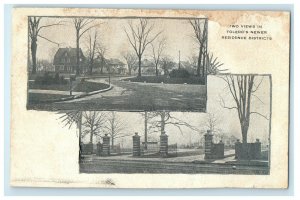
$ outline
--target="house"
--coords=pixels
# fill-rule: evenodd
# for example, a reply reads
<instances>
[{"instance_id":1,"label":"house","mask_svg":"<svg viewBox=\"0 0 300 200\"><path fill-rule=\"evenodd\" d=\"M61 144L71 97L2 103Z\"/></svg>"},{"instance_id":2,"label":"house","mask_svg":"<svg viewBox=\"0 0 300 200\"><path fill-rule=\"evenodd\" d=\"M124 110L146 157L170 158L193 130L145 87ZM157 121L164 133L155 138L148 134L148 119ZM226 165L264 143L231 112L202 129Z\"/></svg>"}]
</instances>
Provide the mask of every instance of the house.
<instances>
[{"instance_id":1,"label":"house","mask_svg":"<svg viewBox=\"0 0 300 200\"><path fill-rule=\"evenodd\" d=\"M153 63L154 62L149 61L151 60L145 59L143 61L142 59L141 66L141 71L142 75L155 75L155 67ZM134 68L137 69L136 71L138 71L139 66L138 68L138 62L136 62Z\"/></svg>"},{"instance_id":2,"label":"house","mask_svg":"<svg viewBox=\"0 0 300 200\"><path fill-rule=\"evenodd\" d=\"M183 69L187 70L190 74L196 74L196 69L190 62L186 61L181 61L180 64L180 68ZM178 62L176 65L176 68L178 68Z\"/></svg>"},{"instance_id":3,"label":"house","mask_svg":"<svg viewBox=\"0 0 300 200\"><path fill-rule=\"evenodd\" d=\"M69 48L59 48L56 53L54 57L53 64L55 67L55 72L68 73L75 73L76 71L77 61L76 52L76 48L72 48L68 47ZM79 57L80 62L79 64L81 74L83 72L84 72L86 67L85 64L86 59L82 52L81 47L79 50Z\"/></svg>"},{"instance_id":4,"label":"house","mask_svg":"<svg viewBox=\"0 0 300 200\"><path fill-rule=\"evenodd\" d=\"M126 64L119 60L119 59L112 58L110 59L106 59L105 62L107 71L112 74L125 74L126 72Z\"/></svg>"}]
</instances>

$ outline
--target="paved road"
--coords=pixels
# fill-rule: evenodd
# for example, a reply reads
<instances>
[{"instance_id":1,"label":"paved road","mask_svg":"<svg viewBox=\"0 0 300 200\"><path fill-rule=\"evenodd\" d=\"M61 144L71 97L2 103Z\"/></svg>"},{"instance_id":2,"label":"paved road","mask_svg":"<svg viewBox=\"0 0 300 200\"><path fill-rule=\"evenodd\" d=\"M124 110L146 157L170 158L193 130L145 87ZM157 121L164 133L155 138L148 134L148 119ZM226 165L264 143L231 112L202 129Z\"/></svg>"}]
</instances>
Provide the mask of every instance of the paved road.
<instances>
[{"instance_id":1,"label":"paved road","mask_svg":"<svg viewBox=\"0 0 300 200\"><path fill-rule=\"evenodd\" d=\"M80 172L83 173L172 173L193 174L198 173L215 174L213 173L222 174L256 174L256 175L269 173L268 167L260 166L251 166L239 165L235 166L227 164L206 164L184 163L165 162L143 161L129 161L107 160L94 160L80 163Z\"/></svg>"},{"instance_id":2,"label":"paved road","mask_svg":"<svg viewBox=\"0 0 300 200\"><path fill-rule=\"evenodd\" d=\"M133 82L123 81L119 78L112 78L111 82L114 87L113 89L107 92L94 95L79 99L57 103L53 103L50 107L55 110L65 109L69 110L73 109L98 110L137 110L135 111L144 110L162 110L185 111L205 111L206 103L206 86L200 85L169 84L134 83ZM102 82L105 81L104 77L88 81Z\"/></svg>"}]
</instances>

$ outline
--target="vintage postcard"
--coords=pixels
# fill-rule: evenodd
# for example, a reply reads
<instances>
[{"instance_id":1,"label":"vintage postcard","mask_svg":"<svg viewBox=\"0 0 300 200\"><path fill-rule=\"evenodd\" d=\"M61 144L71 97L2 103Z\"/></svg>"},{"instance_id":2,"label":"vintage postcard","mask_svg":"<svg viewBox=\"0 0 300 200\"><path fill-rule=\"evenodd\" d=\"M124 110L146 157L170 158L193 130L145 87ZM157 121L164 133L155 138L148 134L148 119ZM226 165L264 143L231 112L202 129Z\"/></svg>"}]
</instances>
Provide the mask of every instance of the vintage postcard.
<instances>
[{"instance_id":1,"label":"vintage postcard","mask_svg":"<svg viewBox=\"0 0 300 200\"><path fill-rule=\"evenodd\" d=\"M11 110L11 167L10 182L12 186L57 187L144 188L288 188L288 156L290 29L290 13L285 11L167 10L55 8L14 8L12 16Z\"/></svg>"}]
</instances>

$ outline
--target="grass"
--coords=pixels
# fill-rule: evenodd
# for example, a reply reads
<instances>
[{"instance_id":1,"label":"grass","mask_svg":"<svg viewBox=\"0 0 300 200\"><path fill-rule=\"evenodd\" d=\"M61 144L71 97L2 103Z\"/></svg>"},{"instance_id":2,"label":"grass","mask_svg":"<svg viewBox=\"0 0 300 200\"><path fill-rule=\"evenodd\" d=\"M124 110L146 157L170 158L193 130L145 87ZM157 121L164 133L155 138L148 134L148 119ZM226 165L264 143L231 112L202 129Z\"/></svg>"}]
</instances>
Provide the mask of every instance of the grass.
<instances>
[{"instance_id":1,"label":"grass","mask_svg":"<svg viewBox=\"0 0 300 200\"><path fill-rule=\"evenodd\" d=\"M73 88L73 91L78 92L90 92L105 89L109 88L109 85L102 83L91 82L85 81L82 82L79 81L74 83L73 85L77 85ZM68 84L52 84L48 85L44 84L38 84L34 82L29 82L29 89L33 89L50 90L69 91L70 89L70 85Z\"/></svg>"},{"instance_id":2,"label":"grass","mask_svg":"<svg viewBox=\"0 0 300 200\"><path fill-rule=\"evenodd\" d=\"M109 88L109 85L104 83L93 82L83 81L85 82L81 82L78 84L76 86L73 90L73 91L78 92L91 92L95 91Z\"/></svg>"},{"instance_id":3,"label":"grass","mask_svg":"<svg viewBox=\"0 0 300 200\"><path fill-rule=\"evenodd\" d=\"M52 101L67 97L71 97L68 95L53 94L49 94L33 93L28 93L28 102L31 103L37 103L49 101Z\"/></svg>"},{"instance_id":4,"label":"grass","mask_svg":"<svg viewBox=\"0 0 300 200\"><path fill-rule=\"evenodd\" d=\"M70 85L68 84L49 84L51 85L45 84L38 84L34 82L30 81L28 87L29 85L29 89L33 89L48 90L54 90L65 91L69 91L70 89Z\"/></svg>"},{"instance_id":5,"label":"grass","mask_svg":"<svg viewBox=\"0 0 300 200\"><path fill-rule=\"evenodd\" d=\"M134 82L138 82L157 83L161 83L161 82L169 84L182 84L186 83L187 84L191 84L204 85L205 83L205 79L201 77L192 76L188 78L172 78L165 76L140 76L142 77L137 77L124 79L122 80Z\"/></svg>"}]
</instances>

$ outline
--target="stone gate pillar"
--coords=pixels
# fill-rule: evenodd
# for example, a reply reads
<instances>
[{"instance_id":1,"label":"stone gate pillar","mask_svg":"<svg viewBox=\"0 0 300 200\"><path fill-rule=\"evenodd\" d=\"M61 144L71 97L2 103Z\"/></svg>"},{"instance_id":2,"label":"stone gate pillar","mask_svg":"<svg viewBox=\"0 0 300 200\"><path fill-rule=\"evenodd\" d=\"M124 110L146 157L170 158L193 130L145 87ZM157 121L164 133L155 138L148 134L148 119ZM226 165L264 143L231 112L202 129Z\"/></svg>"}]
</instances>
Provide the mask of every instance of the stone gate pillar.
<instances>
[{"instance_id":1,"label":"stone gate pillar","mask_svg":"<svg viewBox=\"0 0 300 200\"><path fill-rule=\"evenodd\" d=\"M97 143L97 150L96 155L99 156L101 155L102 151L102 145L100 141Z\"/></svg>"},{"instance_id":2,"label":"stone gate pillar","mask_svg":"<svg viewBox=\"0 0 300 200\"><path fill-rule=\"evenodd\" d=\"M133 156L136 157L137 157L141 155L140 142L140 137L137 132L136 132L134 136L132 136L133 140Z\"/></svg>"},{"instance_id":3,"label":"stone gate pillar","mask_svg":"<svg viewBox=\"0 0 300 200\"><path fill-rule=\"evenodd\" d=\"M103 137L102 154L101 155L105 156L109 156L110 154L110 136L109 138L108 134L104 134L106 135Z\"/></svg>"},{"instance_id":4,"label":"stone gate pillar","mask_svg":"<svg viewBox=\"0 0 300 200\"><path fill-rule=\"evenodd\" d=\"M235 143L235 159L240 159L241 158L242 150L242 144L238 138L237 141Z\"/></svg>"},{"instance_id":5,"label":"stone gate pillar","mask_svg":"<svg viewBox=\"0 0 300 200\"><path fill-rule=\"evenodd\" d=\"M163 157L167 157L168 155L168 135L165 134L165 132L161 132L163 133L160 135L160 156Z\"/></svg>"},{"instance_id":6,"label":"stone gate pillar","mask_svg":"<svg viewBox=\"0 0 300 200\"><path fill-rule=\"evenodd\" d=\"M203 158L207 159L211 159L212 158L212 154L213 140L213 136L211 132L211 130L207 130L207 133L204 135L205 139L205 157Z\"/></svg>"}]
</instances>

